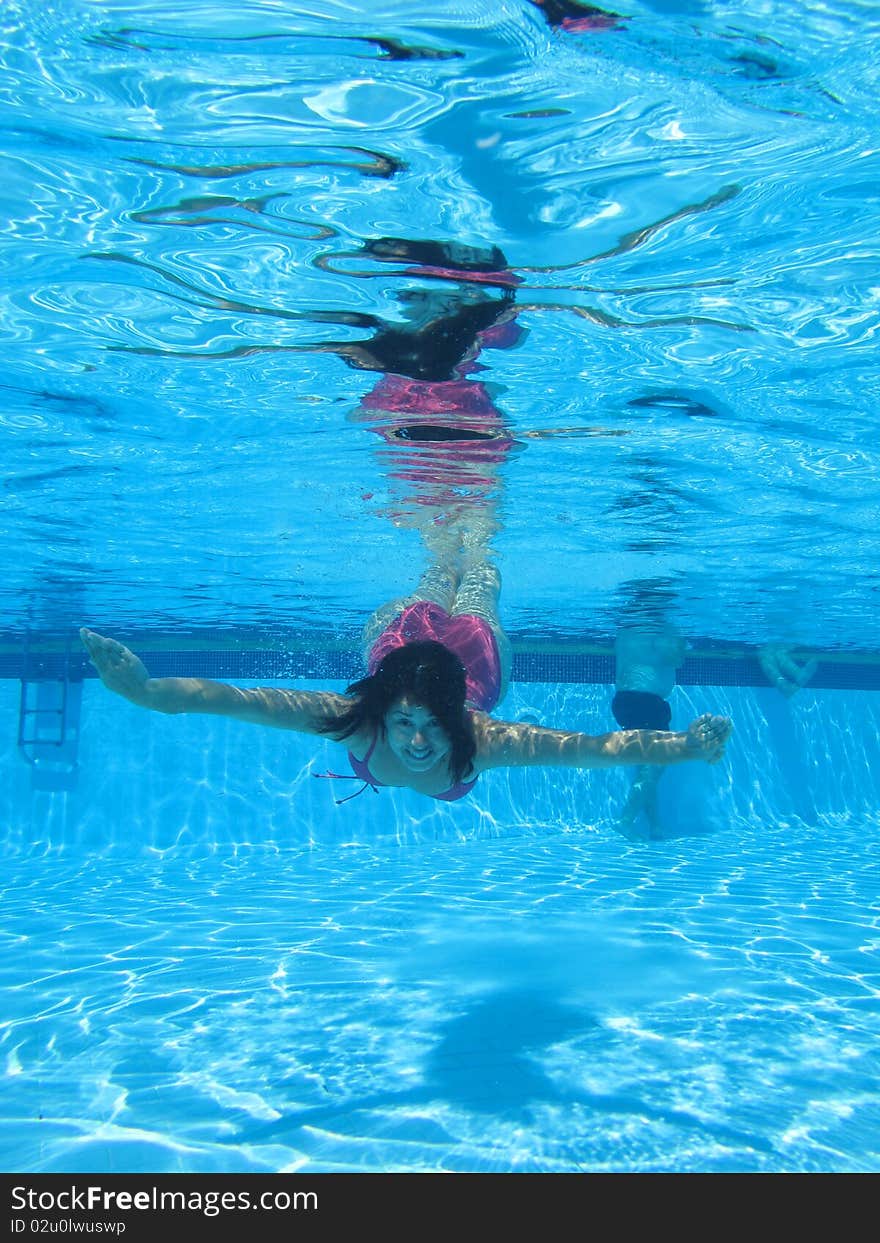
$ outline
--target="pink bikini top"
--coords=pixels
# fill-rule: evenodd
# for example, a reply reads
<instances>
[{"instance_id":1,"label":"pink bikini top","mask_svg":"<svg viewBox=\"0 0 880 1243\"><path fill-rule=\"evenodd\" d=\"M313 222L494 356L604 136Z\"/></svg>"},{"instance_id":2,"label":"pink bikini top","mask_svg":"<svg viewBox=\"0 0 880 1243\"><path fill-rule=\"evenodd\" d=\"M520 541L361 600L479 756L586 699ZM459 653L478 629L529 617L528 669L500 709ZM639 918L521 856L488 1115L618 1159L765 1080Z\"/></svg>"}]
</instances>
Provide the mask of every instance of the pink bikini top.
<instances>
[{"instance_id":1,"label":"pink bikini top","mask_svg":"<svg viewBox=\"0 0 880 1243\"><path fill-rule=\"evenodd\" d=\"M349 751L348 756L354 775L365 783L364 790L368 785L376 792L381 785L372 775L369 768L369 762L377 741L377 735L374 733L369 749L363 760L359 760ZM430 797L444 801L455 801L467 795L474 788L477 778L469 782L458 782L445 791Z\"/></svg>"},{"instance_id":2,"label":"pink bikini top","mask_svg":"<svg viewBox=\"0 0 880 1243\"><path fill-rule=\"evenodd\" d=\"M348 756L354 775L330 773L312 774L319 778L342 779L357 779L364 782L362 788L343 799L336 800L337 804L342 804L363 793L369 787L376 793L383 784L375 779L369 769L369 761L376 745L377 735L374 733L369 749L363 760L360 760L349 751ZM444 792L430 797L444 801L455 801L465 796L474 788L477 778L469 782L458 782Z\"/></svg>"}]
</instances>

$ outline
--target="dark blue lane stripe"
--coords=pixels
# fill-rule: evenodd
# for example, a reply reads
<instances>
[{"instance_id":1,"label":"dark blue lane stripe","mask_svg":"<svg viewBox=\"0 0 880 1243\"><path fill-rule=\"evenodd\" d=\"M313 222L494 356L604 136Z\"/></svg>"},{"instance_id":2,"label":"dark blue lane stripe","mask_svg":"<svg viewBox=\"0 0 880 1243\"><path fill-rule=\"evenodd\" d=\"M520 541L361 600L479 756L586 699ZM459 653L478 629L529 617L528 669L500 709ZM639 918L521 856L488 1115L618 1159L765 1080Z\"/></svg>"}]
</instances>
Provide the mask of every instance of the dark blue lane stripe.
<instances>
[{"instance_id":1,"label":"dark blue lane stripe","mask_svg":"<svg viewBox=\"0 0 880 1243\"><path fill-rule=\"evenodd\" d=\"M151 650L151 640L143 635L140 643L129 637L155 676L188 676L236 680L352 680L364 674L363 661L355 651L224 649L203 647ZM527 683L612 684L614 665L612 653L586 653L573 650L549 653L522 651L514 653L513 680ZM699 653L699 643L692 644L697 651L686 659L678 674L679 685L766 687L767 683L755 655L727 656ZM880 661L853 658L820 660L811 688L880 690ZM41 649L40 640L32 634L27 674L31 681L53 680L64 675L64 652ZM25 675L24 645L0 650L0 678L19 679ZM85 655L76 648L71 653L71 675L75 678L96 676Z\"/></svg>"}]
</instances>

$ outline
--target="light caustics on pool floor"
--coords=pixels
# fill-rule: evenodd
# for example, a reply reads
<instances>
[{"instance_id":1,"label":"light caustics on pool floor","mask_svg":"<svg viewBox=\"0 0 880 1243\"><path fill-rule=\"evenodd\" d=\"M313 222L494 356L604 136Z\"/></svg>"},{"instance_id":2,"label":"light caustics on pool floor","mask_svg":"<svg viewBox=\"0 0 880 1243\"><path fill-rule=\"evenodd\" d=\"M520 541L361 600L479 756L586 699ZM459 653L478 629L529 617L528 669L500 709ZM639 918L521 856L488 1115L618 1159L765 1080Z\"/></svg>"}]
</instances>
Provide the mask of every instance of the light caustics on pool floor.
<instances>
[{"instance_id":1,"label":"light caustics on pool floor","mask_svg":"<svg viewBox=\"0 0 880 1243\"><path fill-rule=\"evenodd\" d=\"M23 862L7 871L2 898L7 915L2 975L8 1001L0 1045L4 1069L3 1165L29 1171L516 1170L871 1170L879 1165L880 975L877 971L877 827L851 825L704 838L644 849L601 835L379 850L269 852L142 860L126 868L101 857Z\"/></svg>"}]
</instances>

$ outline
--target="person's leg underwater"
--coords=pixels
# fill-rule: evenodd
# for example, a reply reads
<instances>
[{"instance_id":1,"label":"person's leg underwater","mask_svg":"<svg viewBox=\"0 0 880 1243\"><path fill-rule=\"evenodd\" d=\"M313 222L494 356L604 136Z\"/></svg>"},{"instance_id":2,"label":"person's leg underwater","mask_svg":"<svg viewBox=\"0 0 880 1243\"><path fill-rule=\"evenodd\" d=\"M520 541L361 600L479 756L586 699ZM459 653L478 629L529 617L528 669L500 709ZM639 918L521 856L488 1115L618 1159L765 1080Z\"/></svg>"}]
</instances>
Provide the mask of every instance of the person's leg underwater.
<instances>
[{"instance_id":1,"label":"person's leg underwater","mask_svg":"<svg viewBox=\"0 0 880 1243\"><path fill-rule=\"evenodd\" d=\"M676 671L684 659L685 643L675 628L667 623L658 621L621 627L615 641L615 694L612 704L612 712L618 725L623 729L669 730L671 721L671 709L667 700L676 682ZM629 793L616 826L621 833L631 841L661 837L657 803L657 789L664 770L660 766L646 765L635 769Z\"/></svg>"},{"instance_id":2,"label":"person's leg underwater","mask_svg":"<svg viewBox=\"0 0 880 1243\"><path fill-rule=\"evenodd\" d=\"M426 509L424 519L419 528L428 556L428 562L413 592L383 604L369 617L362 634L362 646L365 656L369 654L379 637L409 606L422 602L435 603L448 613L452 614L461 578L461 572L458 560L458 536L450 526L438 523L432 511Z\"/></svg>"},{"instance_id":3,"label":"person's leg underwater","mask_svg":"<svg viewBox=\"0 0 880 1243\"><path fill-rule=\"evenodd\" d=\"M497 646L500 668L499 702L504 698L509 685L512 662L511 644L500 621L499 603L502 584L500 572L493 559L489 541L498 528L493 506L483 504L462 512L455 525L460 541L461 577L450 612L454 616L468 615L480 618L489 626Z\"/></svg>"}]
</instances>

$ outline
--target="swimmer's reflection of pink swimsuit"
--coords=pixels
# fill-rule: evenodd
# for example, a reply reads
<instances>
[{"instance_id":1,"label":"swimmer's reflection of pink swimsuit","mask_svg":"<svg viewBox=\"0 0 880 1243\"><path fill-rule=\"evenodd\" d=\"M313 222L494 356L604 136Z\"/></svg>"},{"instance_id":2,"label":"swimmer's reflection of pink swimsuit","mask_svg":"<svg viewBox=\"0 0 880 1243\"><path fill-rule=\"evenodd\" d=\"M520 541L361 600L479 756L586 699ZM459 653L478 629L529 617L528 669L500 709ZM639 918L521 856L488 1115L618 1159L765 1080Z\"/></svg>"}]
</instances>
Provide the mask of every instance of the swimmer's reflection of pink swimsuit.
<instances>
[{"instance_id":1,"label":"swimmer's reflection of pink swimsuit","mask_svg":"<svg viewBox=\"0 0 880 1243\"><path fill-rule=\"evenodd\" d=\"M388 626L373 646L368 659L368 672L372 675L387 653L410 642L421 640L432 640L441 643L458 656L465 668L467 705L488 712L497 704L501 685L500 661L496 641L488 622L474 615L467 614L452 616L436 603L424 601L409 606ZM381 784L371 774L369 764L376 742L375 736L364 759L360 761L349 751L349 760L354 774L376 790ZM476 778L469 782L459 781L447 790L433 797L442 801L456 801L470 792L476 783Z\"/></svg>"}]
</instances>

